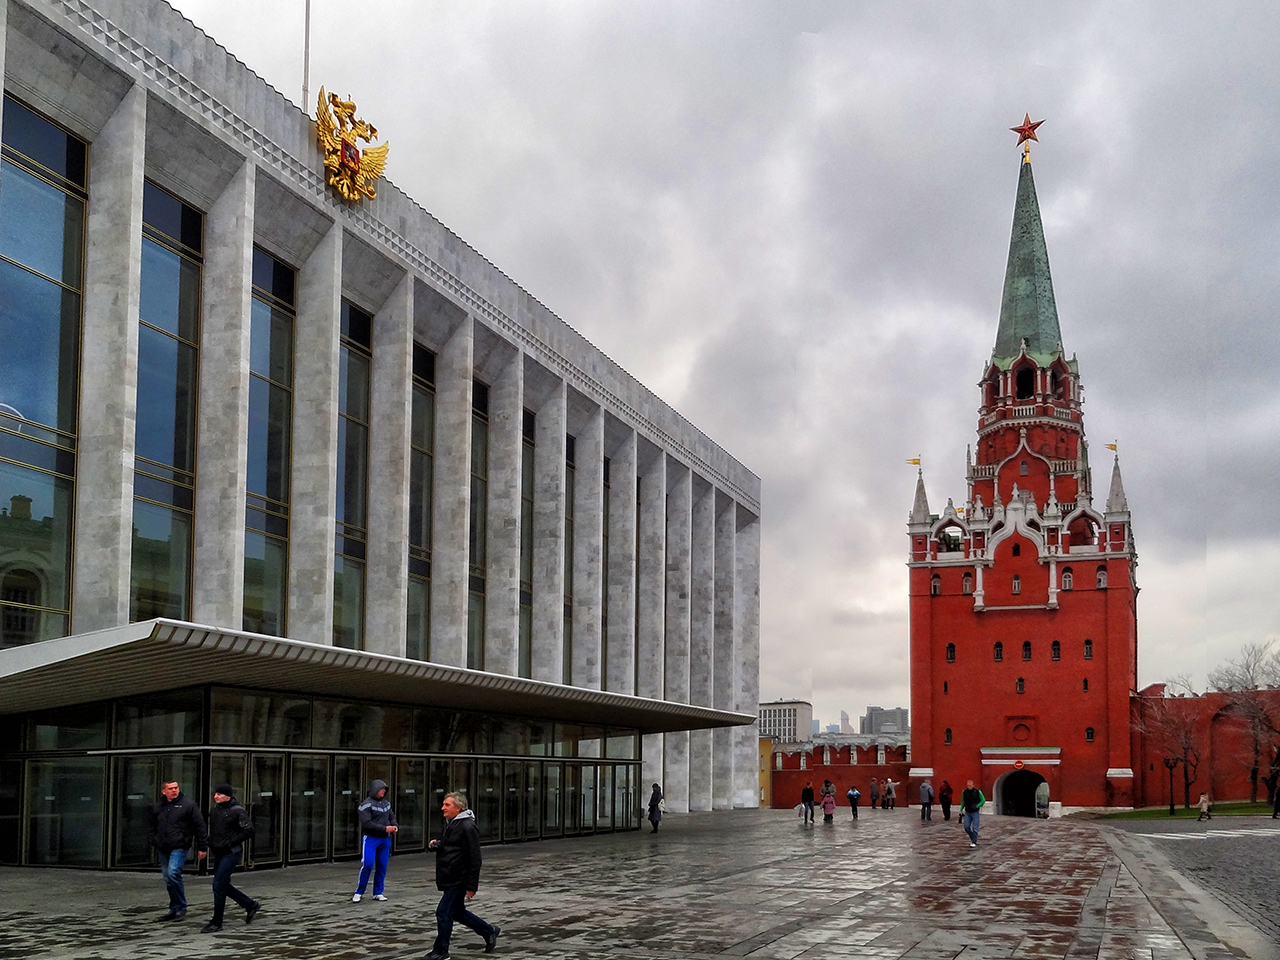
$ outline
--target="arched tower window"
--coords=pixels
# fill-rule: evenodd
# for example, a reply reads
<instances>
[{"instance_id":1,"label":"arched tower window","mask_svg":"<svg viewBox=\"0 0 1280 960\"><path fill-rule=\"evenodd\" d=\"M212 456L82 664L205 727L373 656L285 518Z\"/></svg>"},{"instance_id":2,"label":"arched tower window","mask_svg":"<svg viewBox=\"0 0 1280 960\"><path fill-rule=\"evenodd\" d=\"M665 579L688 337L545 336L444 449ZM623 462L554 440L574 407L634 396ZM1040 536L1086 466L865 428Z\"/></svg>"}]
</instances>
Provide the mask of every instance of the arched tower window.
<instances>
[{"instance_id":1,"label":"arched tower window","mask_svg":"<svg viewBox=\"0 0 1280 960\"><path fill-rule=\"evenodd\" d=\"M1012 577L1011 590L1012 594L1017 595L1021 594L1021 579L1019 575L1015 575Z\"/></svg>"},{"instance_id":2,"label":"arched tower window","mask_svg":"<svg viewBox=\"0 0 1280 960\"><path fill-rule=\"evenodd\" d=\"M1084 644L1084 659L1089 660L1093 660L1093 641L1090 639L1085 639Z\"/></svg>"},{"instance_id":3,"label":"arched tower window","mask_svg":"<svg viewBox=\"0 0 1280 960\"><path fill-rule=\"evenodd\" d=\"M954 643L949 643L946 645L945 652L946 662L953 663L956 661L956 649Z\"/></svg>"},{"instance_id":4,"label":"arched tower window","mask_svg":"<svg viewBox=\"0 0 1280 960\"><path fill-rule=\"evenodd\" d=\"M1051 371L1050 382L1052 394L1054 398L1060 400L1065 398L1064 382L1058 370L1055 369Z\"/></svg>"},{"instance_id":5,"label":"arched tower window","mask_svg":"<svg viewBox=\"0 0 1280 960\"><path fill-rule=\"evenodd\" d=\"M1032 658L1032 646L1030 641L1024 641L1022 645L1022 657L1023 661L1030 661Z\"/></svg>"},{"instance_id":6,"label":"arched tower window","mask_svg":"<svg viewBox=\"0 0 1280 960\"><path fill-rule=\"evenodd\" d=\"M1016 682L1016 693L1021 694L1025 694L1025 683L1024 678L1019 677Z\"/></svg>"},{"instance_id":7,"label":"arched tower window","mask_svg":"<svg viewBox=\"0 0 1280 960\"><path fill-rule=\"evenodd\" d=\"M1087 727L1085 733L1085 739L1087 743L1093 743L1095 739L1095 732L1093 727Z\"/></svg>"},{"instance_id":8,"label":"arched tower window","mask_svg":"<svg viewBox=\"0 0 1280 960\"><path fill-rule=\"evenodd\" d=\"M1051 659L1058 662L1061 658L1061 645L1059 641L1056 640L1051 643Z\"/></svg>"},{"instance_id":9,"label":"arched tower window","mask_svg":"<svg viewBox=\"0 0 1280 960\"><path fill-rule=\"evenodd\" d=\"M1083 678L1083 692L1088 692L1089 688L1089 683L1088 678Z\"/></svg>"},{"instance_id":10,"label":"arched tower window","mask_svg":"<svg viewBox=\"0 0 1280 960\"><path fill-rule=\"evenodd\" d=\"M968 595L972 594L973 590L973 577L971 573L966 572L962 578L962 590L963 594Z\"/></svg>"},{"instance_id":11,"label":"arched tower window","mask_svg":"<svg viewBox=\"0 0 1280 960\"><path fill-rule=\"evenodd\" d=\"M993 658L995 662L1002 662L1004 654L1004 647L1002 642L998 641L994 643L993 652Z\"/></svg>"},{"instance_id":12,"label":"arched tower window","mask_svg":"<svg viewBox=\"0 0 1280 960\"><path fill-rule=\"evenodd\" d=\"M1034 386L1035 372L1033 368L1029 366L1024 366L1016 372L1015 386L1016 398L1020 400L1032 398L1034 393Z\"/></svg>"},{"instance_id":13,"label":"arched tower window","mask_svg":"<svg viewBox=\"0 0 1280 960\"><path fill-rule=\"evenodd\" d=\"M1063 569L1061 579L1061 590L1065 591L1069 591L1073 589L1073 574L1071 568L1068 567Z\"/></svg>"},{"instance_id":14,"label":"arched tower window","mask_svg":"<svg viewBox=\"0 0 1280 960\"><path fill-rule=\"evenodd\" d=\"M1011 555L1015 557L1019 557L1021 553L1021 545L1018 543L1013 543L1011 550Z\"/></svg>"},{"instance_id":15,"label":"arched tower window","mask_svg":"<svg viewBox=\"0 0 1280 960\"><path fill-rule=\"evenodd\" d=\"M941 592L941 580L940 575L936 574L931 576L930 587L930 594L933 596L938 596Z\"/></svg>"},{"instance_id":16,"label":"arched tower window","mask_svg":"<svg viewBox=\"0 0 1280 960\"><path fill-rule=\"evenodd\" d=\"M1097 589L1107 589L1107 569L1103 566L1099 566L1097 570L1096 581Z\"/></svg>"},{"instance_id":17,"label":"arched tower window","mask_svg":"<svg viewBox=\"0 0 1280 960\"><path fill-rule=\"evenodd\" d=\"M944 745L951 745L953 740L951 728L946 728L944 732Z\"/></svg>"},{"instance_id":18,"label":"arched tower window","mask_svg":"<svg viewBox=\"0 0 1280 960\"><path fill-rule=\"evenodd\" d=\"M949 682L944 680L943 691L946 695L949 691Z\"/></svg>"}]
</instances>

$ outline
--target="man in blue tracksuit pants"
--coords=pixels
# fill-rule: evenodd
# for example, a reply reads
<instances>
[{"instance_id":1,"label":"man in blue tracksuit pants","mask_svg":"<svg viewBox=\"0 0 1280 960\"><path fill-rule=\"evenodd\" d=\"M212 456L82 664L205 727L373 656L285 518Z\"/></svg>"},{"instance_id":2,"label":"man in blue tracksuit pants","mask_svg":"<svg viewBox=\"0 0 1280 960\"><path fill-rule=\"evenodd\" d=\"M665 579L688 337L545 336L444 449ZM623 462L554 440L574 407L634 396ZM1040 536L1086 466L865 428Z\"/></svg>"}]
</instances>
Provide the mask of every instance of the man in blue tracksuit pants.
<instances>
[{"instance_id":1,"label":"man in blue tracksuit pants","mask_svg":"<svg viewBox=\"0 0 1280 960\"><path fill-rule=\"evenodd\" d=\"M352 897L352 902L360 902L364 896L371 872L374 876L373 899L377 901L386 901L384 886L391 846L391 838L398 830L397 821L390 803L386 798L387 787L384 781L375 779L371 784L368 797L358 807L362 844L362 863L357 888Z\"/></svg>"}]
</instances>

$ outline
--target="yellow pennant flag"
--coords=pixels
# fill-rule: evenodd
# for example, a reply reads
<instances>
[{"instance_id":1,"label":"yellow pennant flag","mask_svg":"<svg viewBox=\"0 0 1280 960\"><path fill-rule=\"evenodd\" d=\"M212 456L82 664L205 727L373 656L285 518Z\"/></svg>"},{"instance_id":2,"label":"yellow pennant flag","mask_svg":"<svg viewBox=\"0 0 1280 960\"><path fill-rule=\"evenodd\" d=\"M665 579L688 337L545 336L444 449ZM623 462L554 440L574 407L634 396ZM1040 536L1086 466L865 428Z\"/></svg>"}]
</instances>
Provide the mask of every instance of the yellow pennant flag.
<instances>
[{"instance_id":1,"label":"yellow pennant flag","mask_svg":"<svg viewBox=\"0 0 1280 960\"><path fill-rule=\"evenodd\" d=\"M1112 451L1117 451L1119 445L1115 443L1104 444L1106 448Z\"/></svg>"},{"instance_id":2,"label":"yellow pennant flag","mask_svg":"<svg viewBox=\"0 0 1280 960\"><path fill-rule=\"evenodd\" d=\"M922 458L913 458L905 460L908 464L917 465L917 466L921 465Z\"/></svg>"}]
</instances>

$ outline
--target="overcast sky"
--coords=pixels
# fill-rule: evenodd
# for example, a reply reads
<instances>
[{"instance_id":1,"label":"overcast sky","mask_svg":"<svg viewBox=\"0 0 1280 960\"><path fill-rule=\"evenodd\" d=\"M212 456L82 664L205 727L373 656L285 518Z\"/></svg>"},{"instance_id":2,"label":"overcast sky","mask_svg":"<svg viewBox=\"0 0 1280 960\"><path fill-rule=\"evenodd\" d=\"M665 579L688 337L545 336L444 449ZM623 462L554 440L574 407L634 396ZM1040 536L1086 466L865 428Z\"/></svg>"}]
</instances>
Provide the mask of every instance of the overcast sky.
<instances>
[{"instance_id":1,"label":"overcast sky","mask_svg":"<svg viewBox=\"0 0 1280 960\"><path fill-rule=\"evenodd\" d=\"M904 460L922 454L931 508L965 500L964 449L976 436L977 382L994 343L1020 155L1010 125L1045 118L1033 157L1065 347L1079 357L1097 489L1105 500L1110 467L1103 444L1118 439L1139 554L1139 683L1187 673L1198 679L1242 644L1280 634L1280 543L1270 511L1280 499L1280 328L1275 311L1280 291L1279 4L1071 3L536 2L313 1L311 83L351 97L391 143L388 176L469 243L763 478L761 698L808 698L824 723L874 704L908 706L906 524L916 473ZM301 100L303 0L179 0L175 5L291 100Z\"/></svg>"}]
</instances>

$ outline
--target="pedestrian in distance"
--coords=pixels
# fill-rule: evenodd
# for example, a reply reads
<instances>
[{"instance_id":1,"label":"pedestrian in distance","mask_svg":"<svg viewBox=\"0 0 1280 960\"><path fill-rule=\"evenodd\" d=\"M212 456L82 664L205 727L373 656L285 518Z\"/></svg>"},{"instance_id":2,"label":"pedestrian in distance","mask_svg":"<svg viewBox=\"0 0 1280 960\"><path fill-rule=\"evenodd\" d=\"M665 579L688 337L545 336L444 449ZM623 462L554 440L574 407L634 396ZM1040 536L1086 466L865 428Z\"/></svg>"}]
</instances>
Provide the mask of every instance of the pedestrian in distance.
<instances>
[{"instance_id":1,"label":"pedestrian in distance","mask_svg":"<svg viewBox=\"0 0 1280 960\"><path fill-rule=\"evenodd\" d=\"M806 825L812 823L814 819L815 800L814 789L811 781L807 781L806 786L802 789L801 798L801 804L803 808L804 822Z\"/></svg>"},{"instance_id":2,"label":"pedestrian in distance","mask_svg":"<svg viewBox=\"0 0 1280 960\"><path fill-rule=\"evenodd\" d=\"M948 781L944 779L942 782L942 786L938 794L938 799L941 805L944 821L950 821L953 792L952 788Z\"/></svg>"},{"instance_id":3,"label":"pedestrian in distance","mask_svg":"<svg viewBox=\"0 0 1280 960\"><path fill-rule=\"evenodd\" d=\"M465 795L451 791L444 798L441 809L445 821L441 837L431 840L428 847L436 853L436 885L442 894L436 913L438 932L432 950L424 960L449 960L449 948L454 922L460 923L482 936L486 954L494 950L501 928L489 923L467 910L467 902L476 896L482 864L481 849L474 814L469 808Z\"/></svg>"},{"instance_id":4,"label":"pedestrian in distance","mask_svg":"<svg viewBox=\"0 0 1280 960\"><path fill-rule=\"evenodd\" d=\"M820 789L819 797L830 795L834 797L836 793L836 788L833 782L829 779L824 779L823 785Z\"/></svg>"},{"instance_id":5,"label":"pedestrian in distance","mask_svg":"<svg viewBox=\"0 0 1280 960\"><path fill-rule=\"evenodd\" d=\"M875 809L879 803L880 797L880 789L876 778L871 778L869 789L870 808Z\"/></svg>"},{"instance_id":6,"label":"pedestrian in distance","mask_svg":"<svg viewBox=\"0 0 1280 960\"><path fill-rule=\"evenodd\" d=\"M886 778L884 786L883 799L886 809L896 809L896 789L897 783L890 778Z\"/></svg>"},{"instance_id":7,"label":"pedestrian in distance","mask_svg":"<svg viewBox=\"0 0 1280 960\"><path fill-rule=\"evenodd\" d=\"M970 847L975 848L977 844L980 822L979 811L986 801L982 791L975 786L974 781L970 779L961 794L962 827L970 839Z\"/></svg>"},{"instance_id":8,"label":"pedestrian in distance","mask_svg":"<svg viewBox=\"0 0 1280 960\"><path fill-rule=\"evenodd\" d=\"M206 858L207 842L206 823L196 803L182 792L177 780L164 782L161 790L162 798L147 809L148 840L159 855L161 870L169 896L168 912L156 919L163 921L183 920L188 908L182 876L182 871L193 842L196 846L198 859Z\"/></svg>"},{"instance_id":9,"label":"pedestrian in distance","mask_svg":"<svg viewBox=\"0 0 1280 960\"><path fill-rule=\"evenodd\" d=\"M358 812L362 842L362 863L356 890L351 899L355 902L360 902L365 894L371 872L373 875L373 901L384 901L388 899L384 894L385 881L393 836L398 832L397 821L391 803L386 799L387 785L383 780L375 779L371 784L368 796L358 807Z\"/></svg>"},{"instance_id":10,"label":"pedestrian in distance","mask_svg":"<svg viewBox=\"0 0 1280 960\"><path fill-rule=\"evenodd\" d=\"M1280 786L1278 786L1274 794L1273 811L1272 818L1275 819L1280 817Z\"/></svg>"},{"instance_id":11,"label":"pedestrian in distance","mask_svg":"<svg viewBox=\"0 0 1280 960\"><path fill-rule=\"evenodd\" d=\"M652 826L652 833L658 833L658 824L662 819L665 812L665 802L661 787L655 782L652 786L652 792L648 802L648 818Z\"/></svg>"},{"instance_id":12,"label":"pedestrian in distance","mask_svg":"<svg viewBox=\"0 0 1280 960\"><path fill-rule=\"evenodd\" d=\"M836 806L836 801L833 793L823 793L821 804L824 814L824 823L833 823L834 819L834 813Z\"/></svg>"},{"instance_id":13,"label":"pedestrian in distance","mask_svg":"<svg viewBox=\"0 0 1280 960\"><path fill-rule=\"evenodd\" d=\"M237 889L231 882L233 872L242 859L244 843L253 836L254 826L246 810L235 798L230 783L220 783L214 787L214 806L210 811L208 819L208 847L214 859L214 874L212 884L214 907L212 920L201 929L201 933L216 933L222 930L226 898L229 897L246 911L245 924L251 923L261 909L261 904Z\"/></svg>"},{"instance_id":14,"label":"pedestrian in distance","mask_svg":"<svg viewBox=\"0 0 1280 960\"><path fill-rule=\"evenodd\" d=\"M1211 804L1207 792L1202 792L1200 795L1198 805L1199 812L1198 821L1208 819L1212 819L1211 812Z\"/></svg>"},{"instance_id":15,"label":"pedestrian in distance","mask_svg":"<svg viewBox=\"0 0 1280 960\"><path fill-rule=\"evenodd\" d=\"M853 821L858 819L858 804L861 796L860 792L855 786L851 786L846 795L851 808L852 817Z\"/></svg>"},{"instance_id":16,"label":"pedestrian in distance","mask_svg":"<svg viewBox=\"0 0 1280 960\"><path fill-rule=\"evenodd\" d=\"M921 821L931 821L932 804L934 799L934 793L932 785L928 779L921 783L920 787Z\"/></svg>"}]
</instances>

